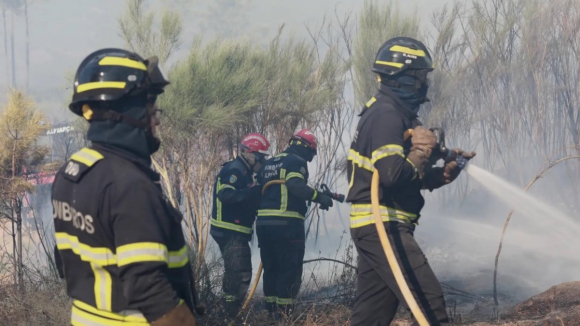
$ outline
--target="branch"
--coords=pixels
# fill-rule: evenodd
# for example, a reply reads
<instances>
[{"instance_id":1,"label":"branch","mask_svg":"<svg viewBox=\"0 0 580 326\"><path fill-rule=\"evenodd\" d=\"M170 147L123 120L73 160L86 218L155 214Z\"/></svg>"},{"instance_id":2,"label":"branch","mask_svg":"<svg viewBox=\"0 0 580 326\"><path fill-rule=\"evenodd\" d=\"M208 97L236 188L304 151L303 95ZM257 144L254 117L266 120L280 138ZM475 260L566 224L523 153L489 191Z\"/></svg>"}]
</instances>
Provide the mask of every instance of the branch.
<instances>
[{"instance_id":1,"label":"branch","mask_svg":"<svg viewBox=\"0 0 580 326\"><path fill-rule=\"evenodd\" d=\"M358 268L350 264L339 260L328 258L318 258L316 259L309 260L305 260L304 259L303 264L320 261L329 261L342 264L355 270L356 271L358 271Z\"/></svg>"},{"instance_id":2,"label":"branch","mask_svg":"<svg viewBox=\"0 0 580 326\"><path fill-rule=\"evenodd\" d=\"M494 302L497 307L499 304L497 297L497 274L499 258L501 252L506 231L509 223L514 212L513 208L509 213L506 219L502 232L498 249L495 259L494 275L493 282L493 290ZM553 161L544 168L538 172L531 182L525 187L523 191L526 192L535 182L541 178L553 167L557 165L562 162L572 159L580 159L580 155L575 155L573 156L569 156Z\"/></svg>"}]
</instances>

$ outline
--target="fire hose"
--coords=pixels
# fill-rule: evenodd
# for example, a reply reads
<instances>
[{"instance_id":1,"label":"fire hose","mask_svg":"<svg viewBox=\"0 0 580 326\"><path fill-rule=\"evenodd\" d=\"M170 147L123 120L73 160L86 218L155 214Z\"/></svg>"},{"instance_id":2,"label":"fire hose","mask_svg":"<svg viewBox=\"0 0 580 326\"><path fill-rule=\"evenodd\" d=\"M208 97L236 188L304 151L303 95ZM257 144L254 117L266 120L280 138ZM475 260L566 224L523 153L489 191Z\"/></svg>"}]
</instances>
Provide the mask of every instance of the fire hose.
<instances>
[{"instance_id":1,"label":"fire hose","mask_svg":"<svg viewBox=\"0 0 580 326\"><path fill-rule=\"evenodd\" d=\"M247 308L257 288L261 275L263 268L262 262L260 262L255 279L255 280L249 293L240 310L236 316L229 325L230 326L234 325L234 323L242 312ZM344 202L345 196L340 194L332 193L326 184L321 184L322 192L323 193L340 202ZM277 184L281 185L285 184L286 180L271 180L264 185L262 189L262 195L264 194L266 189L271 186Z\"/></svg>"}]
</instances>

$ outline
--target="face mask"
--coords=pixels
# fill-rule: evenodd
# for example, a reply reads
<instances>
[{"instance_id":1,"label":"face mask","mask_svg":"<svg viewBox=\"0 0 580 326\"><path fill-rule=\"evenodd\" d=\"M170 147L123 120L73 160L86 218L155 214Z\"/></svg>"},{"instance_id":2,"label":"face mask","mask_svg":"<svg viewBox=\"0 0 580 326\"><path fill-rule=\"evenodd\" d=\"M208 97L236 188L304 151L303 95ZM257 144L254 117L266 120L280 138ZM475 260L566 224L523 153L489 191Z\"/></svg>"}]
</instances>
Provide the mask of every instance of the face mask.
<instances>
[{"instance_id":1,"label":"face mask","mask_svg":"<svg viewBox=\"0 0 580 326\"><path fill-rule=\"evenodd\" d=\"M149 152L151 155L158 151L160 147L161 141L157 138L153 136L149 128L146 132L147 147L148 147Z\"/></svg>"}]
</instances>

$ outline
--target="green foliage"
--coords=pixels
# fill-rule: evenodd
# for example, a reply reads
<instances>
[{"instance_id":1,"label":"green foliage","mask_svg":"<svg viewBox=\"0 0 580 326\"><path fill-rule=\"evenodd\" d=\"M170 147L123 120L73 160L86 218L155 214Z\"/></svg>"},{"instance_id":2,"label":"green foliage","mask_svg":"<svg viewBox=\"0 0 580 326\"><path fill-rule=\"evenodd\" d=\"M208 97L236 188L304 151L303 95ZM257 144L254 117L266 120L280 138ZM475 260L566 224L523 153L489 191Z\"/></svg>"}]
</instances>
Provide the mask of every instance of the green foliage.
<instances>
[{"instance_id":1,"label":"green foliage","mask_svg":"<svg viewBox=\"0 0 580 326\"><path fill-rule=\"evenodd\" d=\"M2 182L0 188L0 201L4 203L10 203L10 199L15 198L27 191L33 191L33 186L22 177L25 168L29 169L39 167L48 152L48 148L36 146L39 137L46 132L50 126L47 119L40 111L36 110L34 101L18 90L11 90L8 97L8 102L0 113L0 177L9 182ZM0 207L3 211L10 210L10 207Z\"/></svg>"},{"instance_id":2,"label":"green foliage","mask_svg":"<svg viewBox=\"0 0 580 326\"><path fill-rule=\"evenodd\" d=\"M128 0L124 16L118 19L121 35L128 48L145 58L156 55L162 63L166 62L173 52L179 49L182 42L181 37L183 29L179 13L165 10L162 15L160 23L157 30L155 28L155 14L152 12L145 12L145 0Z\"/></svg>"},{"instance_id":3,"label":"green foliage","mask_svg":"<svg viewBox=\"0 0 580 326\"><path fill-rule=\"evenodd\" d=\"M316 58L313 46L303 41L296 41L291 38L282 43L280 37L276 37L267 48L258 47L248 40L231 40L219 38L204 44L199 38L195 41L188 58L176 64L169 74L172 83L167 89L165 94L159 98L159 106L165 110L169 124L168 128L176 136L189 137L200 134L215 133L234 136L237 140L246 133L258 131L264 133L278 134L287 138L300 125L311 125L315 119L314 115L331 105L341 94L334 77L344 71L342 65L336 56L329 54L319 63Z\"/></svg>"},{"instance_id":4,"label":"green foliage","mask_svg":"<svg viewBox=\"0 0 580 326\"><path fill-rule=\"evenodd\" d=\"M201 39L197 39L193 46L188 58L176 64L175 68L170 71L169 77L172 83L167 89L165 94L159 98L159 106L166 110L168 119L174 128L188 135L193 135L200 131L216 130L223 131L237 121L244 120L249 111L256 107L259 102L259 94L266 84L260 75L263 58L259 56L258 51L248 43L236 43L222 39L217 39L207 44L202 44Z\"/></svg>"},{"instance_id":5,"label":"green foliage","mask_svg":"<svg viewBox=\"0 0 580 326\"><path fill-rule=\"evenodd\" d=\"M398 36L406 36L420 39L420 24L418 16L416 12L410 16L406 16L401 14L397 5L390 1L386 3L379 2L375 0L365 0L364 9L358 14L358 32L354 42L354 49L352 61L355 75L354 80L354 86L356 102L361 106L373 96L377 88L377 84L376 77L371 70L376 54L382 44L389 39Z\"/></svg>"}]
</instances>

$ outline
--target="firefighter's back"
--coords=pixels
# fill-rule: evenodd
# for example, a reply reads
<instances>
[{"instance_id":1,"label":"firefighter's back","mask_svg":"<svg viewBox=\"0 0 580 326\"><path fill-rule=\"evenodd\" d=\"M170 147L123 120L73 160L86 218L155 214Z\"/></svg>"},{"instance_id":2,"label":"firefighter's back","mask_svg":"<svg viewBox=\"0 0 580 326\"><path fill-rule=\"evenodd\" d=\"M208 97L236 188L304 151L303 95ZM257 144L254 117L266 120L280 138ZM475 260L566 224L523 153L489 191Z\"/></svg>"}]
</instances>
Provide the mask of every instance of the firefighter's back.
<instances>
[{"instance_id":1,"label":"firefighter's back","mask_svg":"<svg viewBox=\"0 0 580 326\"><path fill-rule=\"evenodd\" d=\"M164 290L147 278L157 273L150 271L156 267L163 271L171 287L170 292L185 300L192 307L188 284L187 255L184 238L181 230L179 213L164 200L160 190L148 175L146 165L140 170L138 161L132 162L112 152L98 148L85 148L74 154L58 173L53 184L52 202L58 254L61 261L60 268L66 281L68 294L73 300L72 321L82 325L105 324L111 320L148 325L147 318L141 311L144 306L156 305L158 299L153 296L149 299L146 287L151 287L152 292ZM159 217L153 224L144 217L143 224L138 224L126 213L133 210L135 217L143 210L150 210L152 215ZM159 239L151 238L150 227L158 229ZM135 297L139 297L144 301L135 305ZM150 263L166 263L167 268ZM144 242L145 237L152 242ZM134 277L137 273L143 277ZM131 301L126 297L131 294Z\"/></svg>"}]
</instances>

